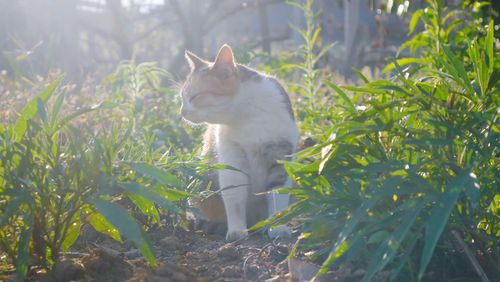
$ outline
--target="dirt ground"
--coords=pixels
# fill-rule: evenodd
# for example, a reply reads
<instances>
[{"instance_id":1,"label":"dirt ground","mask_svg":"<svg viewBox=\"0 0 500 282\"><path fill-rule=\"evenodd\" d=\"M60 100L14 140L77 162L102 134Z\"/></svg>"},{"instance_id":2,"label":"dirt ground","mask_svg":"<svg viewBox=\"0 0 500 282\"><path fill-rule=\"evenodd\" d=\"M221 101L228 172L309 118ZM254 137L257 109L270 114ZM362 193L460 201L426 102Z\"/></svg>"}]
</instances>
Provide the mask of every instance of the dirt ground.
<instances>
[{"instance_id":1,"label":"dirt ground","mask_svg":"<svg viewBox=\"0 0 500 282\"><path fill-rule=\"evenodd\" d=\"M61 260L56 262L50 272L43 269L32 269L30 281L100 281L104 282L121 281L257 281L289 281L288 275L288 266L286 258L292 245L292 240L280 242L273 242L261 234L256 234L242 241L235 244L225 242L224 237L217 235L207 235L201 231L186 231L182 229L171 230L161 229L148 233L159 265L155 268L150 268L133 244L126 241L121 244L95 232L89 227L75 245L72 252L65 254ZM11 273L0 277L0 281L14 281L15 275Z\"/></svg>"},{"instance_id":2,"label":"dirt ground","mask_svg":"<svg viewBox=\"0 0 500 282\"><path fill-rule=\"evenodd\" d=\"M50 271L42 268L30 270L30 281L42 282L55 281L97 281L101 282L126 281L134 282L145 281L159 282L210 281L267 281L271 282L290 281L309 281L318 270L318 266L301 259L286 259L300 232L296 229L292 234L292 238L272 241L261 233L254 234L248 238L236 243L227 243L221 235L207 235L202 231L186 231L179 228L175 230L164 228L149 232L148 236L151 241L158 264L156 268L150 268L133 244L127 241L122 244L94 231L91 226L84 226L81 232L81 236L69 252L56 262ZM366 271L347 266L342 267L327 274L319 281L359 281ZM0 275L0 281L15 281L15 273ZM389 273L381 272L374 281L388 281Z\"/></svg>"}]
</instances>

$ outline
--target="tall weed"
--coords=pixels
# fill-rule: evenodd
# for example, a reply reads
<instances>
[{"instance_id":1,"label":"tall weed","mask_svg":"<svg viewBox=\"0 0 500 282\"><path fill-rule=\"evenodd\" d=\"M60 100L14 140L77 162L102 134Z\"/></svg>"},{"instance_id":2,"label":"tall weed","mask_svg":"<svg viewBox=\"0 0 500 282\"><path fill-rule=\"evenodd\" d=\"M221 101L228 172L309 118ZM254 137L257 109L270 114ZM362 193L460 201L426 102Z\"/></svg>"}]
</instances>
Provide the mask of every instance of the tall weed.
<instances>
[{"instance_id":1,"label":"tall weed","mask_svg":"<svg viewBox=\"0 0 500 282\"><path fill-rule=\"evenodd\" d=\"M294 196L299 200L284 212L258 225L282 222L292 217L302 222L302 235L296 245L297 250L314 250L312 258L323 263L317 277L322 276L339 264L349 261L363 266L366 271L362 281L370 281L376 273L384 269L391 269L391 281L401 277L440 280L449 278L454 272L427 274L426 270L434 257L444 257L451 248L449 243L438 245L439 240L450 241L452 230L457 231L473 249L492 265L499 265L498 244L500 222L498 218L498 188L500 181L498 110L500 106L498 75L499 61L496 57L493 21L484 27L474 23L466 31L457 29L456 20L469 20L445 8L440 1L429 1L428 7L415 13L410 23L410 32L414 32L418 21L423 21L424 29L401 47L411 49L416 57L395 59L384 71L393 73L391 78L371 81L360 75L363 86L340 86L314 75L320 71L316 68L309 77L313 48L305 48L309 53L297 67L298 71L306 71L300 93L321 105L322 115L331 119L310 121L304 117L302 129L311 132L324 132L317 139L319 143L296 154L296 160L285 164L286 169L299 188L277 190ZM304 103L302 117L317 116L319 108L312 103ZM316 37L309 26L302 32L306 45L313 43ZM296 5L312 18L310 1L305 5ZM327 87L306 87L323 84Z\"/></svg>"}]
</instances>

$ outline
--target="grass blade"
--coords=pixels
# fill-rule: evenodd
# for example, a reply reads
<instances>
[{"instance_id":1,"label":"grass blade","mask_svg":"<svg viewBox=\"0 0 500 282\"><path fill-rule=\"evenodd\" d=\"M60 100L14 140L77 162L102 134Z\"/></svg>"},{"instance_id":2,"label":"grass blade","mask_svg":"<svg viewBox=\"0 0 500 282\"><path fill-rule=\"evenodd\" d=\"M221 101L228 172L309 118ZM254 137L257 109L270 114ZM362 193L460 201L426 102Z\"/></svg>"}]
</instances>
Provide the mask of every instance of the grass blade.
<instances>
[{"instance_id":1,"label":"grass blade","mask_svg":"<svg viewBox=\"0 0 500 282\"><path fill-rule=\"evenodd\" d=\"M39 106L38 105L38 100L40 100L44 103L48 102L47 101L54 92L57 87L61 82L63 78L61 77L53 82L48 86L41 91L32 99L27 103L23 110L14 127L14 132L16 136L16 140L19 141L24 135L27 129L27 124L29 120L31 120L37 116Z\"/></svg>"},{"instance_id":2,"label":"grass blade","mask_svg":"<svg viewBox=\"0 0 500 282\"><path fill-rule=\"evenodd\" d=\"M336 92L345 103L348 111L353 114L357 113L357 111L354 104L353 104L351 100L343 90L333 83L327 80L325 80L324 83L329 87Z\"/></svg>"},{"instance_id":3,"label":"grass blade","mask_svg":"<svg viewBox=\"0 0 500 282\"><path fill-rule=\"evenodd\" d=\"M462 172L448 183L445 191L437 202L438 204L430 210L430 215L427 221L425 236L425 243L421 257L420 268L418 276L420 281L422 279L427 266L431 259L436 245L448 221L449 216L450 216L460 193L466 181L467 177L466 172Z\"/></svg>"}]
</instances>

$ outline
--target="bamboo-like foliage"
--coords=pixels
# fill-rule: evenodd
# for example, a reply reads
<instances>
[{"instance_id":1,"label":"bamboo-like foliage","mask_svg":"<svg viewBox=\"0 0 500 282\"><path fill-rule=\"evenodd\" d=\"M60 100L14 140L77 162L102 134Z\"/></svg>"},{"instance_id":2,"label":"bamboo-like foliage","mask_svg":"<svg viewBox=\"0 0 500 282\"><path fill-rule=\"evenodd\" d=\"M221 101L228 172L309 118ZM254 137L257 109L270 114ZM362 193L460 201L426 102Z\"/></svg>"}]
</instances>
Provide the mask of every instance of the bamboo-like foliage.
<instances>
[{"instance_id":1,"label":"bamboo-like foliage","mask_svg":"<svg viewBox=\"0 0 500 282\"><path fill-rule=\"evenodd\" d=\"M315 101L302 103L301 115L305 116L301 128L315 137L319 143L297 153L295 161L285 163L286 170L297 184L298 188L277 190L294 196L299 200L280 215L258 224L256 228L294 218L302 222L302 234L295 246L297 250L314 250L313 258L323 263L316 277L320 277L342 262L353 261L367 268L362 281L370 281L378 271L390 268L392 281L399 281L398 277L426 279L426 270L433 257L448 250L437 243L441 240L449 240L451 230L456 230L469 242L474 241L479 253L491 253L491 264L500 264L500 257L494 255L500 236L498 206L500 180L498 111L500 104L498 77L499 60L495 58L494 25L492 20L483 27L469 18L454 11L447 11L440 1L429 1L428 7L415 13L410 22L410 34L421 21L425 27L404 44L401 49L409 48L417 56L399 58L392 61L385 70L390 75L389 79L369 80L360 73L361 86L338 86L329 79L322 81L316 70L312 72L310 66L315 54L307 53L297 70L305 72L302 90ZM317 30L313 21L307 21L308 25L301 33L305 41L303 50L313 53ZM296 5L305 11L305 15L311 17L311 5Z\"/></svg>"}]
</instances>

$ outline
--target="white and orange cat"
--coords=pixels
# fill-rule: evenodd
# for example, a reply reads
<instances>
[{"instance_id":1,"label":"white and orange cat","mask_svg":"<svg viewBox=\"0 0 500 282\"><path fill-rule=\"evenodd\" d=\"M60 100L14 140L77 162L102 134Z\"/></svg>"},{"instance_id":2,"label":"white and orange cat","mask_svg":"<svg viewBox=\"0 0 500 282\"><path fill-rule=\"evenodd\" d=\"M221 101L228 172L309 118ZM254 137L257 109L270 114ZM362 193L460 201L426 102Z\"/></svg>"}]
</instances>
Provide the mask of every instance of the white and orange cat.
<instances>
[{"instance_id":1,"label":"white and orange cat","mask_svg":"<svg viewBox=\"0 0 500 282\"><path fill-rule=\"evenodd\" d=\"M212 155L217 163L228 165L238 170L218 170L218 184L222 189L221 193L227 222L227 230L226 239L230 241L242 239L248 235L247 227L288 207L289 195L272 193L262 196L262 193L277 187L291 187L292 184L278 160L286 160L295 152L299 135L288 95L276 79L236 63L231 48L226 44L220 49L214 62L208 62L186 50L186 57L190 65L191 70L181 90L182 102L182 115L184 119L196 124L204 123L208 125L204 140L204 153ZM268 231L271 237L288 236L290 231L285 225ZM208 207L214 211L221 207Z\"/></svg>"}]
</instances>

